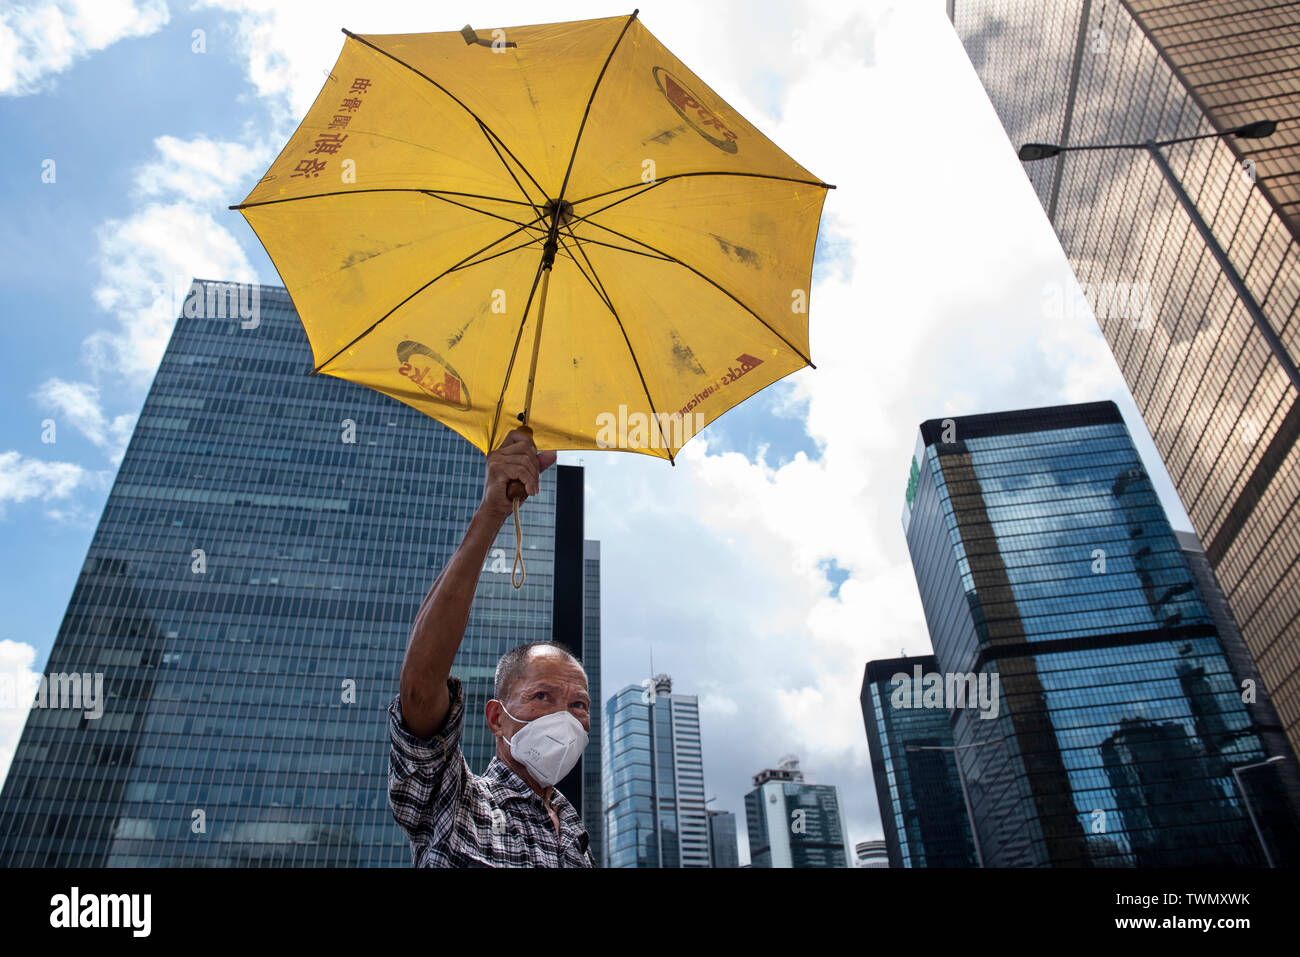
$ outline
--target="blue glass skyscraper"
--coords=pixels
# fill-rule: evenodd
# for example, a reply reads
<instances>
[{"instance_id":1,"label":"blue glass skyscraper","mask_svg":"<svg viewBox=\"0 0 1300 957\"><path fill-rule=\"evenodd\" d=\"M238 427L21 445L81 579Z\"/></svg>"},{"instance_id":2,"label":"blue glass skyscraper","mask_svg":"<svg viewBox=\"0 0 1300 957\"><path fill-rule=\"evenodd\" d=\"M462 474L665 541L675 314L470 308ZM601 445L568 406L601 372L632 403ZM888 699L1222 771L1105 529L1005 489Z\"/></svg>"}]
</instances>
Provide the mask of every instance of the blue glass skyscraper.
<instances>
[{"instance_id":1,"label":"blue glass skyscraper","mask_svg":"<svg viewBox=\"0 0 1300 957\"><path fill-rule=\"evenodd\" d=\"M387 807L387 717L415 610L456 547L481 496L485 457L456 434L406 405L350 382L311 374L312 355L289 298L281 287L257 287L258 315L248 320L226 305L226 284L198 283L187 299L132 436L49 657L48 671L104 673L107 701L101 719L66 710L32 710L0 798L0 866L410 865L409 846ZM541 492L522 508L527 578L521 590L511 588L514 524L507 522L485 565L463 644L452 668L467 691L464 751L473 771L484 770L495 742L482 717L500 653L525 640L559 639L599 675L596 591L583 587L599 558L584 557L582 469L558 466L543 473ZM583 794L584 768L599 767L600 736L594 734L583 762L559 785L598 834L599 798Z\"/></svg>"},{"instance_id":2,"label":"blue glass skyscraper","mask_svg":"<svg viewBox=\"0 0 1300 957\"><path fill-rule=\"evenodd\" d=\"M969 707L953 707L953 735L970 796L977 841L986 866L1252 866L1265 861L1231 771L1268 757L1191 571L1115 405L1107 402L926 421L921 427L906 496L904 527L940 671L1000 679L1000 701L995 715Z\"/></svg>"},{"instance_id":3,"label":"blue glass skyscraper","mask_svg":"<svg viewBox=\"0 0 1300 957\"><path fill-rule=\"evenodd\" d=\"M660 674L640 685L628 685L605 702L604 786L606 862L609 867L710 867L709 831L705 803L698 704L697 696L673 692L670 676Z\"/></svg>"},{"instance_id":4,"label":"blue glass skyscraper","mask_svg":"<svg viewBox=\"0 0 1300 957\"><path fill-rule=\"evenodd\" d=\"M974 867L976 859L968 815L957 765L949 710L945 707L894 707L897 675L912 676L916 667L925 675L938 672L938 665L934 655L868 661L860 694L889 867Z\"/></svg>"}]
</instances>

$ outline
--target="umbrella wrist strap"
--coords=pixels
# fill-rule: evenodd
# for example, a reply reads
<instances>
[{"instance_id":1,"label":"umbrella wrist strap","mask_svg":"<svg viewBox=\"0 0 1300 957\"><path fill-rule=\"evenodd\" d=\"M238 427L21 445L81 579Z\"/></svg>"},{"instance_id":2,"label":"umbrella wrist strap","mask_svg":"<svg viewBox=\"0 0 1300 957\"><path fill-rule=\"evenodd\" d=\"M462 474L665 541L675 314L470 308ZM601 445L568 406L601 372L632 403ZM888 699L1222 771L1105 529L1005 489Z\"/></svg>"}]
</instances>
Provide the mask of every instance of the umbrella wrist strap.
<instances>
[{"instance_id":1,"label":"umbrella wrist strap","mask_svg":"<svg viewBox=\"0 0 1300 957\"><path fill-rule=\"evenodd\" d=\"M526 576L522 551L522 532L519 514L519 500L515 499L513 503L513 512L516 544L514 564L511 571L511 579L513 587L517 590L521 588Z\"/></svg>"}]
</instances>

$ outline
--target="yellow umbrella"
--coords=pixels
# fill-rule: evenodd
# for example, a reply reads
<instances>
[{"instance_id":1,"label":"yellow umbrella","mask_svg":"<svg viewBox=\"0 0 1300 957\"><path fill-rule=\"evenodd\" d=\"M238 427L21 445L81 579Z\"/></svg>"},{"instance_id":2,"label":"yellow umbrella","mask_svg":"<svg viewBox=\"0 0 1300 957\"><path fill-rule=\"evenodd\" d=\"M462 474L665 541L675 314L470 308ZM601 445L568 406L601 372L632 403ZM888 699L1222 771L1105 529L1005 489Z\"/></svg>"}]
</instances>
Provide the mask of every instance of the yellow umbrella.
<instances>
[{"instance_id":1,"label":"yellow umbrella","mask_svg":"<svg viewBox=\"0 0 1300 957\"><path fill-rule=\"evenodd\" d=\"M723 412L810 361L807 306L820 212L828 188L739 115L649 33L633 16L483 31L359 36L350 32L326 84L284 149L238 209L260 238L298 310L313 352L314 371L362 383L438 419L487 453L513 428L528 427L539 449L623 449L672 459L682 445Z\"/></svg>"}]
</instances>

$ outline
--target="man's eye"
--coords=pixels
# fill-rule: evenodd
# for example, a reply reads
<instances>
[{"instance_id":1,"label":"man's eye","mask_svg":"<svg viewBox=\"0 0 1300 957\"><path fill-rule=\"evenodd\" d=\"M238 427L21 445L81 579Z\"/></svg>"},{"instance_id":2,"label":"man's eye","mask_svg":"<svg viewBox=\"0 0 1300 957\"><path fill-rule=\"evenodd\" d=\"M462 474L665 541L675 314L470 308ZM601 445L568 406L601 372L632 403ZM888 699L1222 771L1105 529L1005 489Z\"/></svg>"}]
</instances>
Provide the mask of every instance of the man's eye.
<instances>
[{"instance_id":1,"label":"man's eye","mask_svg":"<svg viewBox=\"0 0 1300 957\"><path fill-rule=\"evenodd\" d=\"M538 691L540 692L535 693L534 698L542 698L546 696L546 692Z\"/></svg>"}]
</instances>

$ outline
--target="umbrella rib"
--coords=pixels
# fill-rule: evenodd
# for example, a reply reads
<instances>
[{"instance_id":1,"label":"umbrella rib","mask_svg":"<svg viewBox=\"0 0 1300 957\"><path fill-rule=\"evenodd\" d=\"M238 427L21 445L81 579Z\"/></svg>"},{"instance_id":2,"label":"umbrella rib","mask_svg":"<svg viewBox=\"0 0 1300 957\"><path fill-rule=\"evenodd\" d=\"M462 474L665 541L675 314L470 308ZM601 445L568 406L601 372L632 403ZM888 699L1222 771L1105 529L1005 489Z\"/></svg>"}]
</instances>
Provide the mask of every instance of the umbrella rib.
<instances>
[{"instance_id":1,"label":"umbrella rib","mask_svg":"<svg viewBox=\"0 0 1300 957\"><path fill-rule=\"evenodd\" d=\"M478 265L499 257L521 249L536 245L543 237L537 237L526 242L486 257L454 266L449 269L447 273L458 271Z\"/></svg>"},{"instance_id":2,"label":"umbrella rib","mask_svg":"<svg viewBox=\"0 0 1300 957\"><path fill-rule=\"evenodd\" d=\"M610 51L594 84L576 136L574 145L558 197L562 201L567 187L587 120L597 92L610 63L627 31L635 20L639 11L635 9L625 23L619 35Z\"/></svg>"},{"instance_id":3,"label":"umbrella rib","mask_svg":"<svg viewBox=\"0 0 1300 957\"><path fill-rule=\"evenodd\" d=\"M604 225L588 220L588 224L609 232L631 242L645 247L668 261L683 267L720 291L761 323L776 336L808 365L815 369L815 364L801 351L750 307L728 290L692 266L649 244L624 234Z\"/></svg>"},{"instance_id":4,"label":"umbrella rib","mask_svg":"<svg viewBox=\"0 0 1300 957\"><path fill-rule=\"evenodd\" d=\"M575 223L586 221L591 221L591 217L637 197L671 180L698 175L728 175L755 176L759 174L749 174L699 173L697 174L677 174L664 177L648 184L637 184L603 192L578 201L580 203L630 189L636 189L639 185L644 187L604 206L580 216L575 215L571 221ZM826 184L817 184L804 180L792 180L782 177L763 177L758 178L785 180L793 182L806 183L834 188ZM592 220L593 225L599 225Z\"/></svg>"},{"instance_id":5,"label":"umbrella rib","mask_svg":"<svg viewBox=\"0 0 1300 957\"><path fill-rule=\"evenodd\" d=\"M827 189L836 189L834 185L815 180L808 180L799 178L749 172L727 171L701 171L673 174L658 178L649 186L653 186L672 180L694 177L709 176L727 176L765 179L821 187ZM591 195L571 202L575 206L593 199L647 185L641 181L627 186L615 188Z\"/></svg>"},{"instance_id":6,"label":"umbrella rib","mask_svg":"<svg viewBox=\"0 0 1300 957\"><path fill-rule=\"evenodd\" d=\"M581 216L574 214L571 220L575 222L586 221L591 217L639 196L657 187L667 180L659 180L650 184L646 184L644 188L605 205Z\"/></svg>"},{"instance_id":7,"label":"umbrella rib","mask_svg":"<svg viewBox=\"0 0 1300 957\"><path fill-rule=\"evenodd\" d=\"M666 262L674 262L670 258L652 253L634 249L585 237L579 237L571 232L570 234L576 243L600 245L604 247ZM572 223L566 225L571 226Z\"/></svg>"},{"instance_id":8,"label":"umbrella rib","mask_svg":"<svg viewBox=\"0 0 1300 957\"><path fill-rule=\"evenodd\" d=\"M594 280L583 272L584 277L592 286L593 290L612 313L614 312L612 301L603 285L595 275L594 267L579 245L574 247L591 270ZM561 247L578 269L582 272L582 266L574 252L561 238ZM570 238L576 240L576 237L569 233Z\"/></svg>"},{"instance_id":9,"label":"umbrella rib","mask_svg":"<svg viewBox=\"0 0 1300 957\"><path fill-rule=\"evenodd\" d=\"M527 228L534 228L534 224L545 216L534 207L534 211L538 216L530 223L526 223L504 216L451 200L433 191L426 191L428 195L453 205L484 215Z\"/></svg>"},{"instance_id":10,"label":"umbrella rib","mask_svg":"<svg viewBox=\"0 0 1300 957\"><path fill-rule=\"evenodd\" d=\"M546 195L545 191L522 163L498 136L467 105L439 83L415 67L364 38L344 29L345 34L405 67L435 86L469 114L485 131L491 135L511 157L542 195Z\"/></svg>"},{"instance_id":11,"label":"umbrella rib","mask_svg":"<svg viewBox=\"0 0 1300 957\"><path fill-rule=\"evenodd\" d=\"M501 413L504 401L504 396L509 384L524 329L543 269L542 264L544 257L539 260L538 268L526 302L524 311L503 381L502 389L494 413L488 444L489 449L494 448L496 432L499 426Z\"/></svg>"},{"instance_id":12,"label":"umbrella rib","mask_svg":"<svg viewBox=\"0 0 1300 957\"><path fill-rule=\"evenodd\" d=\"M343 346L327 359L316 366L312 372L319 372L326 365L335 359L344 351L349 348L372 331L380 324L417 295L442 278L449 274L458 267L513 235L517 234L527 227L520 227L500 237L481 249L477 250L414 291L350 341Z\"/></svg>"},{"instance_id":13,"label":"umbrella rib","mask_svg":"<svg viewBox=\"0 0 1300 957\"><path fill-rule=\"evenodd\" d=\"M292 197L243 203L228 206L229 210L242 210L251 208L317 198L323 198L367 193L388 192L417 192L479 199L515 205L528 205L519 201L470 193L414 187L393 187L389 188L374 188L334 191L318 194L309 194Z\"/></svg>"},{"instance_id":14,"label":"umbrella rib","mask_svg":"<svg viewBox=\"0 0 1300 957\"><path fill-rule=\"evenodd\" d=\"M573 259L580 272L607 307L617 323L637 372L662 442L670 460L670 464L675 465L675 458L663 430L663 424L656 409L655 404L622 321L586 253L578 246L577 250L591 271L591 276L582 268L582 264ZM576 239L570 230L569 237ZM561 238L561 244L567 246Z\"/></svg>"},{"instance_id":15,"label":"umbrella rib","mask_svg":"<svg viewBox=\"0 0 1300 957\"><path fill-rule=\"evenodd\" d=\"M542 214L520 182L494 142L485 125L480 122L480 129L505 169L521 192L536 215L540 218Z\"/></svg>"}]
</instances>

